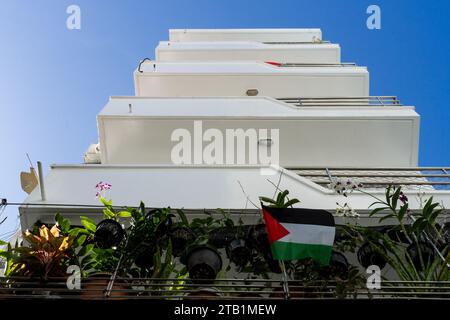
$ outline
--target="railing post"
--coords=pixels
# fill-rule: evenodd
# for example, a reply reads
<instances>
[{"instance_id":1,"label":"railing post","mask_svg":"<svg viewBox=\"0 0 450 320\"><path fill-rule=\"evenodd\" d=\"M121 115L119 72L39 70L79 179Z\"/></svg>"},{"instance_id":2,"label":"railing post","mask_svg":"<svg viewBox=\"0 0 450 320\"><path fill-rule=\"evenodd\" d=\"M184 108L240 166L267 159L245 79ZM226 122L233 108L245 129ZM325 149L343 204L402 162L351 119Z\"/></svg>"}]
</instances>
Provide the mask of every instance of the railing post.
<instances>
[{"instance_id":1,"label":"railing post","mask_svg":"<svg viewBox=\"0 0 450 320\"><path fill-rule=\"evenodd\" d=\"M331 174L328 168L325 168L325 170L330 182L330 184L333 183L333 179Z\"/></svg>"}]
</instances>

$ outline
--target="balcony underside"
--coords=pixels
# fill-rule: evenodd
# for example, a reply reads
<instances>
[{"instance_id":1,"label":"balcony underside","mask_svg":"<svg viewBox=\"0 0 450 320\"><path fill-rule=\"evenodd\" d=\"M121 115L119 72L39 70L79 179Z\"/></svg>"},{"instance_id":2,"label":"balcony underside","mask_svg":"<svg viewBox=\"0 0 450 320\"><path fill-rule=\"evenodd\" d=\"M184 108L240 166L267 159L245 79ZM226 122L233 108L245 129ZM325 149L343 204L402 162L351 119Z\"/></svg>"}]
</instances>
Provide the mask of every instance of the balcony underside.
<instances>
[{"instance_id":1,"label":"balcony underside","mask_svg":"<svg viewBox=\"0 0 450 320\"><path fill-rule=\"evenodd\" d=\"M290 190L292 196L301 200L300 206L306 208L317 208L335 211L337 202L341 204L347 203L362 215L358 222L363 225L378 225L378 216L368 218L368 208L374 199L367 195L357 191L345 197L328 188L324 177L313 176L314 172L323 172L325 168L308 168L308 172L271 167L253 166L187 166L91 165L54 165L45 179L44 185L47 201L42 201L39 188L35 189L28 197L20 208L21 225L25 230L37 221L52 221L55 213L60 212L66 215L76 223L79 219L80 214L92 216L97 221L101 219L102 207L95 195L95 185L100 181L106 181L112 184L112 188L105 196L112 199L115 206L137 206L141 200L149 207L158 207L185 208L187 212L195 215L203 213L205 209L209 210L224 209L235 215L242 216L247 223L253 223L259 219L259 196L273 196L275 189L274 184L279 184L279 188ZM381 176L377 186L368 185L374 195L384 196L384 185L402 183L406 179L416 179L415 185L408 185L404 190L410 201L410 208L417 211L421 205L421 199L433 196L436 201L440 201L444 207L450 207L449 179L442 177L429 177L425 174L437 174L438 168L426 173L419 168L399 169L366 168L357 172L371 176L377 173ZM349 170L347 178L354 174L356 170ZM338 174L338 170L331 169L331 174ZM396 223L386 219L385 224ZM342 223L341 218L337 218L337 223ZM401 177L406 174L413 177ZM385 176L391 174L391 178Z\"/></svg>"}]
</instances>

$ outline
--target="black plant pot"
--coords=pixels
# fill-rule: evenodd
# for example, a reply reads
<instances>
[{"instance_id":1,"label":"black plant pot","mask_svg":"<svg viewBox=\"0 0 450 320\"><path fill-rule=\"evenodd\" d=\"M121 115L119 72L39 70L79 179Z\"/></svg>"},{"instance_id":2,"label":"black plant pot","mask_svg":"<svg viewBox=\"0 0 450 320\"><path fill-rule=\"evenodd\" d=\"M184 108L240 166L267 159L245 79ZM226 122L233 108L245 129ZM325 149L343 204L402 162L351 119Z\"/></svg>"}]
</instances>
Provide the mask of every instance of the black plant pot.
<instances>
[{"instance_id":1,"label":"black plant pot","mask_svg":"<svg viewBox=\"0 0 450 320\"><path fill-rule=\"evenodd\" d=\"M357 236L357 233L346 226L340 225L336 227L334 242L348 241L351 240Z\"/></svg>"},{"instance_id":2,"label":"black plant pot","mask_svg":"<svg viewBox=\"0 0 450 320\"><path fill-rule=\"evenodd\" d=\"M98 223L96 231L94 237L94 241L96 245L100 248L106 249L109 248L114 247L119 245L123 239L125 235L124 231L121 225L117 221L110 219L106 219Z\"/></svg>"},{"instance_id":3,"label":"black plant pot","mask_svg":"<svg viewBox=\"0 0 450 320\"><path fill-rule=\"evenodd\" d=\"M244 266L248 263L250 256L251 253L244 240L240 239L235 239L230 242L226 249L227 255L229 259L237 265L240 266Z\"/></svg>"},{"instance_id":4,"label":"black plant pot","mask_svg":"<svg viewBox=\"0 0 450 320\"><path fill-rule=\"evenodd\" d=\"M408 246L407 251L408 255L410 256L413 263L415 267L419 272L424 270L423 266L421 262L421 257L425 267L430 264L435 258L435 252L433 247L427 242L423 241L419 241Z\"/></svg>"},{"instance_id":5,"label":"black plant pot","mask_svg":"<svg viewBox=\"0 0 450 320\"><path fill-rule=\"evenodd\" d=\"M347 260L345 256L341 253L336 251L332 251L332 254L330 260L330 267L337 271L337 273L342 275L346 275L348 270L349 265Z\"/></svg>"},{"instance_id":6,"label":"black plant pot","mask_svg":"<svg viewBox=\"0 0 450 320\"><path fill-rule=\"evenodd\" d=\"M447 244L450 244L450 222L448 222L444 224L443 231L442 230L443 235L446 240Z\"/></svg>"},{"instance_id":7,"label":"black plant pot","mask_svg":"<svg viewBox=\"0 0 450 320\"><path fill-rule=\"evenodd\" d=\"M149 245L145 245L140 247L137 251L134 262L135 262L136 266L143 269L148 269L152 268L154 264L154 260L155 248Z\"/></svg>"},{"instance_id":8,"label":"black plant pot","mask_svg":"<svg viewBox=\"0 0 450 320\"><path fill-rule=\"evenodd\" d=\"M194 241L196 237L193 231L190 229L186 227L176 227L171 231L170 236L171 241L172 245L172 252L174 256L181 256L186 249L188 245Z\"/></svg>"},{"instance_id":9,"label":"black plant pot","mask_svg":"<svg viewBox=\"0 0 450 320\"><path fill-rule=\"evenodd\" d=\"M409 244L410 242L407 236L407 234L406 236L403 230L401 230L398 226L394 226L388 230L387 231L386 233L388 237L392 240L396 242L404 243L405 244Z\"/></svg>"},{"instance_id":10,"label":"black plant pot","mask_svg":"<svg viewBox=\"0 0 450 320\"><path fill-rule=\"evenodd\" d=\"M387 263L383 256L380 253L373 249L372 245L368 242L366 242L358 249L357 256L358 260L362 267L366 269L371 265L375 265L382 269L386 266ZM385 253L387 253L386 248L382 244L378 243L376 244L372 244L377 246L381 250Z\"/></svg>"},{"instance_id":11,"label":"black plant pot","mask_svg":"<svg viewBox=\"0 0 450 320\"><path fill-rule=\"evenodd\" d=\"M214 249L208 246L198 246L193 248L187 253L185 261L189 272L190 279L197 280L211 280L216 278L217 274L222 268L222 260L219 253Z\"/></svg>"},{"instance_id":12,"label":"black plant pot","mask_svg":"<svg viewBox=\"0 0 450 320\"><path fill-rule=\"evenodd\" d=\"M232 227L222 227L224 228L219 228L212 230L209 234L208 239L208 243L217 248L221 248L226 247L229 243L235 239L236 239L236 235L237 233L236 228Z\"/></svg>"},{"instance_id":13,"label":"black plant pot","mask_svg":"<svg viewBox=\"0 0 450 320\"><path fill-rule=\"evenodd\" d=\"M159 225L156 231L157 238L158 237L160 237L169 233L172 228L173 220L172 222L173 215L168 215Z\"/></svg>"},{"instance_id":14,"label":"black plant pot","mask_svg":"<svg viewBox=\"0 0 450 320\"><path fill-rule=\"evenodd\" d=\"M257 250L261 252L270 252L270 243L269 245L267 230L265 224L259 224L253 226L249 228L247 236L247 242L250 247Z\"/></svg>"},{"instance_id":15,"label":"black plant pot","mask_svg":"<svg viewBox=\"0 0 450 320\"><path fill-rule=\"evenodd\" d=\"M270 244L268 238L267 230L265 224L257 224L259 225L254 225L248 229L246 242L250 248L255 250L263 255L266 262L270 271L278 274L282 272L278 261L273 259L272 253L270 248Z\"/></svg>"}]
</instances>

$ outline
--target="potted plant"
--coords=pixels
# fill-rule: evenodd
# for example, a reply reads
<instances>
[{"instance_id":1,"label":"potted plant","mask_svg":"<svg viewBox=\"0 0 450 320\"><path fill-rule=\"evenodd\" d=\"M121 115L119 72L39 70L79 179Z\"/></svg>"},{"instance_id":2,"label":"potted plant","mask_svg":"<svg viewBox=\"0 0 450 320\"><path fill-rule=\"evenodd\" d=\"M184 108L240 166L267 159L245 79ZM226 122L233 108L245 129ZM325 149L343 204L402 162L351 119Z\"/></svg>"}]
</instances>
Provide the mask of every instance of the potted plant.
<instances>
[{"instance_id":1,"label":"potted plant","mask_svg":"<svg viewBox=\"0 0 450 320\"><path fill-rule=\"evenodd\" d=\"M385 246L381 243L377 241L375 242L366 241L358 250L357 255L358 260L362 267L366 269L371 265L375 265L382 269L386 266L387 262L384 257L387 252ZM384 255L380 254L380 250L384 252ZM374 245L376 247L374 250Z\"/></svg>"},{"instance_id":2,"label":"potted plant","mask_svg":"<svg viewBox=\"0 0 450 320\"><path fill-rule=\"evenodd\" d=\"M125 233L120 223L115 220L109 218L101 221L97 224L96 229L94 236L94 240L97 247L101 248L106 249L119 246L125 237Z\"/></svg>"},{"instance_id":3,"label":"potted plant","mask_svg":"<svg viewBox=\"0 0 450 320\"><path fill-rule=\"evenodd\" d=\"M25 293L45 295L53 295L66 289L65 277L67 265L71 258L72 250L73 238L69 236L63 236L60 232L59 228L55 225L49 229L46 225L42 225L39 229L37 234L34 234L28 230L25 231L23 237L27 244L13 247L9 246L9 250L5 255L8 261L7 273L6 276L12 279L13 284L16 289L15 294Z\"/></svg>"},{"instance_id":4,"label":"potted plant","mask_svg":"<svg viewBox=\"0 0 450 320\"><path fill-rule=\"evenodd\" d=\"M235 239L230 242L226 248L226 251L227 255L232 262L239 266L245 266L250 260L250 253L251 255L250 249L246 244L245 240L241 239Z\"/></svg>"},{"instance_id":5,"label":"potted plant","mask_svg":"<svg viewBox=\"0 0 450 320\"><path fill-rule=\"evenodd\" d=\"M186 264L190 279L203 283L212 283L216 277L218 273L222 268L223 263L220 255L218 251L214 248L210 246L206 245L193 245L189 250L183 260Z\"/></svg>"},{"instance_id":6,"label":"potted plant","mask_svg":"<svg viewBox=\"0 0 450 320\"><path fill-rule=\"evenodd\" d=\"M174 252L174 256L180 256L180 261L186 267L178 273L178 276L186 275L187 279L177 288L190 298L204 298L219 295L213 285L216 278L221 272L223 265L222 257L217 247L211 243L217 244L217 242L211 241L210 236L221 227L225 226L224 219L217 218L210 212L205 212L205 217L201 218L194 218L190 223L182 210L177 210L179 220L174 223L170 235L171 243L181 247ZM189 286L185 285L189 282ZM200 284L204 286L199 287Z\"/></svg>"},{"instance_id":7,"label":"potted plant","mask_svg":"<svg viewBox=\"0 0 450 320\"><path fill-rule=\"evenodd\" d=\"M84 216L80 217L82 226L72 226L69 220L58 214L55 217L57 224L63 234L73 238L72 254L69 263L71 265L76 265L80 267L82 279L81 286L79 293L83 299L103 299L105 291L111 279L111 275L115 268L120 258L120 249L114 245L121 245L114 238L109 236L108 232L100 233L100 238L98 237L97 226L94 220ZM129 288L127 284L118 281L114 284L112 298L118 298L124 296ZM107 204L112 208L112 203ZM79 292L75 290L74 293Z\"/></svg>"},{"instance_id":8,"label":"potted plant","mask_svg":"<svg viewBox=\"0 0 450 320\"><path fill-rule=\"evenodd\" d=\"M401 187L387 186L384 199L383 199L361 190L361 192L368 194L376 200L370 207L377 205L371 212L370 216L381 213L380 222L388 218L393 218L397 220L398 226L387 231L379 230L359 229L360 234L369 239L371 251L375 252L377 256L386 262L395 272L400 280L405 281L404 285L410 287L409 291L419 291L418 296L423 292L434 290L438 298L439 289L431 288L431 284L424 283L420 289L416 289L416 281L450 281L450 257L448 245L443 245L445 237L442 233L443 228L439 228L436 222L439 216L445 213L444 209L431 197L421 204L422 209L415 212L410 210L407 196L403 193ZM429 285L430 289L422 288Z\"/></svg>"}]
</instances>

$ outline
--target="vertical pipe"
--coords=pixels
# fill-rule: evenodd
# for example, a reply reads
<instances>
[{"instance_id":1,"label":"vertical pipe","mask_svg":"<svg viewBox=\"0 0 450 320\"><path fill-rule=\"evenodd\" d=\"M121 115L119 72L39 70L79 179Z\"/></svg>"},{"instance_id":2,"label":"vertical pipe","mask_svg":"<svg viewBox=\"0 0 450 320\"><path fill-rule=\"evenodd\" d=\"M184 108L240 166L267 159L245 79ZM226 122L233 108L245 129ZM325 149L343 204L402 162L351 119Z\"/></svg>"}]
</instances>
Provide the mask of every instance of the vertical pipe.
<instances>
[{"instance_id":1,"label":"vertical pipe","mask_svg":"<svg viewBox=\"0 0 450 320\"><path fill-rule=\"evenodd\" d=\"M44 180L42 167L42 163L39 161L37 161L38 171L39 180L39 184L41 195L42 201L46 201L46 197L44 185Z\"/></svg>"}]
</instances>

